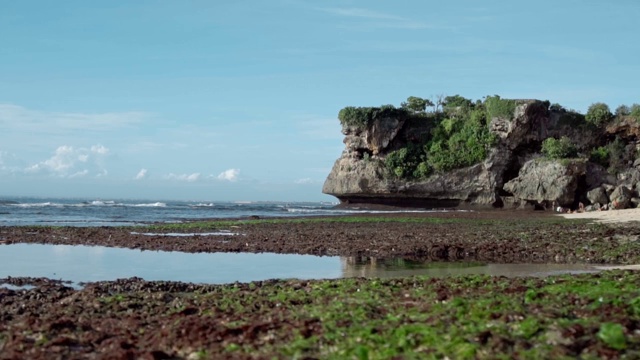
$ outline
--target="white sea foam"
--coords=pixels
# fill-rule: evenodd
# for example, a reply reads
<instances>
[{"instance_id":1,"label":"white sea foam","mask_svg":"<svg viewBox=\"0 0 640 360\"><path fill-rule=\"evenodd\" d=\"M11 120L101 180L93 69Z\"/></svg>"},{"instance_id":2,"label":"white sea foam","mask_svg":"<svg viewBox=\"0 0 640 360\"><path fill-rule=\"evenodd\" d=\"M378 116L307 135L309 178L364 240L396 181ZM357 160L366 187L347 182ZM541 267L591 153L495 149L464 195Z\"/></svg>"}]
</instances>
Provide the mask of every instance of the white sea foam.
<instances>
[{"instance_id":1,"label":"white sea foam","mask_svg":"<svg viewBox=\"0 0 640 360\"><path fill-rule=\"evenodd\" d=\"M242 235L238 233L234 233L227 231L221 231L219 232L196 233L147 233L131 232L130 234L134 235L157 236L179 237L200 236L220 236L233 235L231 236Z\"/></svg>"},{"instance_id":2,"label":"white sea foam","mask_svg":"<svg viewBox=\"0 0 640 360\"><path fill-rule=\"evenodd\" d=\"M154 203L145 203L129 205L129 206L140 207L165 207L167 206L166 203L160 202L156 202Z\"/></svg>"},{"instance_id":3,"label":"white sea foam","mask_svg":"<svg viewBox=\"0 0 640 360\"><path fill-rule=\"evenodd\" d=\"M200 204L196 204L190 205L193 207L211 207L215 206L214 203L198 203Z\"/></svg>"},{"instance_id":4,"label":"white sea foam","mask_svg":"<svg viewBox=\"0 0 640 360\"><path fill-rule=\"evenodd\" d=\"M45 202L43 203L33 203L13 204L10 205L23 208L42 207L62 207L65 205L58 203L49 202Z\"/></svg>"},{"instance_id":5,"label":"white sea foam","mask_svg":"<svg viewBox=\"0 0 640 360\"><path fill-rule=\"evenodd\" d=\"M109 201L95 200L90 202L89 201L88 205L101 206L116 205L115 201Z\"/></svg>"}]
</instances>

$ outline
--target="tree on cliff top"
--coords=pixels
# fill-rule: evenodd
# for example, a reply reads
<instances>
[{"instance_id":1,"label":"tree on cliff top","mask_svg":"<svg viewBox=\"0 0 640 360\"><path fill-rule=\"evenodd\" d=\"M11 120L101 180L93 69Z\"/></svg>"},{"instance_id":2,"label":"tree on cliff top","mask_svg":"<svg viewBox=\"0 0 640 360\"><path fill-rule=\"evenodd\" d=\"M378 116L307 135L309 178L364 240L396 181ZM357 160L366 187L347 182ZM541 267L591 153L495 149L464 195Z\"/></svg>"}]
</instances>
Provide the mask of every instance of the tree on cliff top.
<instances>
[{"instance_id":1,"label":"tree on cliff top","mask_svg":"<svg viewBox=\"0 0 640 360\"><path fill-rule=\"evenodd\" d=\"M604 103L597 102L589 106L585 119L587 122L599 127L600 126L605 124L613 119L613 115L610 110L608 106Z\"/></svg>"},{"instance_id":2,"label":"tree on cliff top","mask_svg":"<svg viewBox=\"0 0 640 360\"><path fill-rule=\"evenodd\" d=\"M412 111L415 113L422 113L426 112L426 107L431 107L436 106L431 100L413 96L409 96L406 102L402 102L401 105L402 108Z\"/></svg>"}]
</instances>

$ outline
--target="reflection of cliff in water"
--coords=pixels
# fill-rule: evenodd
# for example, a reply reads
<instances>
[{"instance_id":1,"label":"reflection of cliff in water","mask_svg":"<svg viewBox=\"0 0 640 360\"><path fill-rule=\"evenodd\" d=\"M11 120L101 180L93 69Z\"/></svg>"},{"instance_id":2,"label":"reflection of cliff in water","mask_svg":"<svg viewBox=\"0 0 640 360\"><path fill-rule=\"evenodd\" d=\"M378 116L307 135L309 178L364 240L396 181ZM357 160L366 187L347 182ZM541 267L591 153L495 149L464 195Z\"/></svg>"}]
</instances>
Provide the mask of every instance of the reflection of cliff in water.
<instances>
[{"instance_id":1,"label":"reflection of cliff in water","mask_svg":"<svg viewBox=\"0 0 640 360\"><path fill-rule=\"evenodd\" d=\"M438 277L486 274L484 275L513 277L520 276L532 276L541 277L553 275L578 273L597 272L594 267L586 264L490 264L475 262L466 263L458 262L437 262L406 258L395 258L381 259L366 257L341 257L342 277L393 277L419 275Z\"/></svg>"}]
</instances>

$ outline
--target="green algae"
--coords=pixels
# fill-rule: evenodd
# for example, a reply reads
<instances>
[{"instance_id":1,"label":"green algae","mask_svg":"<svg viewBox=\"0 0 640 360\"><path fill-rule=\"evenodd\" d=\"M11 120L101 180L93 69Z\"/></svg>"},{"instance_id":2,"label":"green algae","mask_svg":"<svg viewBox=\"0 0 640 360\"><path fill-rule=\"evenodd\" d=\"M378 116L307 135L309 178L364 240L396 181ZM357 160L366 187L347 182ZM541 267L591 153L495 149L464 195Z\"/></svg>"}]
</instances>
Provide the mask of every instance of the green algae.
<instances>
[{"instance_id":1,"label":"green algae","mask_svg":"<svg viewBox=\"0 0 640 360\"><path fill-rule=\"evenodd\" d=\"M219 287L217 291L205 294L202 298L217 311L228 314L268 317L298 324L291 337L276 333L273 338L282 340L258 347L249 344L228 344L227 350L239 354L283 355L294 358L314 357L328 358L384 359L400 356L404 358L427 358L486 359L505 358L597 357L603 352L614 352L620 355L638 354L640 346L638 307L640 276L633 272L609 271L598 274L570 275L545 278L499 278L479 275L439 279L417 277L383 280L350 279L302 282L294 281L277 281L266 284L241 284ZM235 328L243 325L226 323Z\"/></svg>"},{"instance_id":2,"label":"green algae","mask_svg":"<svg viewBox=\"0 0 640 360\"><path fill-rule=\"evenodd\" d=\"M145 282L141 279L130 281L131 287L113 287L108 283L90 285L85 289L54 293L25 312L20 306L39 289L20 292L7 291L0 312L0 344L10 340L12 349L23 345L44 353L69 346L69 355L78 347L90 348L106 336L133 344L155 344L150 350L175 358L311 358L334 359L444 359L639 358L640 351L640 272L615 270L594 274L567 275L544 278L510 278L479 275L443 278L411 277L384 279L357 278L313 281L273 280L221 285L191 285L188 291L171 283ZM75 341L60 344L61 336Z\"/></svg>"},{"instance_id":3,"label":"green algae","mask_svg":"<svg viewBox=\"0 0 640 360\"><path fill-rule=\"evenodd\" d=\"M586 224L590 221L583 219L565 219L553 217L541 217L515 222L511 220L462 218L448 217L424 217L400 216L396 217L386 216L336 216L334 217L279 218L250 219L242 220L217 220L191 221L183 223L155 224L137 227L126 227L130 229L157 231L200 231L226 229L232 227L248 227L275 224L306 224L329 223L402 223L427 224L466 224L472 226L526 227L533 225L555 226L559 225Z\"/></svg>"}]
</instances>

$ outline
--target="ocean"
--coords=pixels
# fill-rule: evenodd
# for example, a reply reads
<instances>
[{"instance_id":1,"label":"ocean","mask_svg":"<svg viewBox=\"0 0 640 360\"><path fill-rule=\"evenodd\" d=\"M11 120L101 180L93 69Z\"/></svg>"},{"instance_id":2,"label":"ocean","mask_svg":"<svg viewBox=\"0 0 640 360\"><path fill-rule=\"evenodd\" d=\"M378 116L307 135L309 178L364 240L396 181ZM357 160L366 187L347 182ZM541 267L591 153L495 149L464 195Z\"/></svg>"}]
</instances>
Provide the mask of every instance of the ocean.
<instances>
[{"instance_id":1,"label":"ocean","mask_svg":"<svg viewBox=\"0 0 640 360\"><path fill-rule=\"evenodd\" d=\"M320 202L238 202L135 200L103 199L73 199L55 198L1 197L0 202L0 226L42 225L47 226L120 226L144 224L154 222L175 223L202 219L221 218L243 218L252 216L267 217L311 216L349 213L349 211L333 209L336 203Z\"/></svg>"},{"instance_id":2,"label":"ocean","mask_svg":"<svg viewBox=\"0 0 640 360\"><path fill-rule=\"evenodd\" d=\"M391 211L381 211L348 209L335 209L337 203L325 202L253 202L249 201L237 202L139 200L95 199L33 198L25 197L0 197L0 226L18 226L31 225L54 226L121 226L145 224L157 222L172 223L215 218L247 218L255 215L262 218L275 217L293 217L338 215L360 213L387 213ZM405 212L428 212L434 210L422 210L414 209Z\"/></svg>"}]
</instances>

